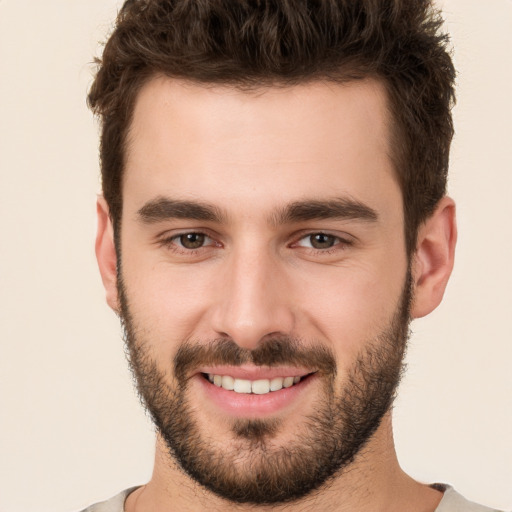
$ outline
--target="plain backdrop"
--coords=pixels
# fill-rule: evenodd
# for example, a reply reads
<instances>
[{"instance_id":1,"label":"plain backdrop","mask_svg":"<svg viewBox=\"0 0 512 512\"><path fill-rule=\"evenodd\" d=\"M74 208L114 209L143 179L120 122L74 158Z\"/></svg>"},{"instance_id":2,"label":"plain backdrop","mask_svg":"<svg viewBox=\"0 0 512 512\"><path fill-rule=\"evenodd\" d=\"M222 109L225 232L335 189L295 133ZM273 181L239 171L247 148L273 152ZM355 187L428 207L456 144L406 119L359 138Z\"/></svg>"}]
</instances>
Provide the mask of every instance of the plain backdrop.
<instances>
[{"instance_id":1,"label":"plain backdrop","mask_svg":"<svg viewBox=\"0 0 512 512\"><path fill-rule=\"evenodd\" d=\"M70 512L107 497L126 487L147 481L151 475L154 432L136 398L125 360L118 321L106 305L93 251L95 231L95 199L100 186L97 156L97 126L85 105L86 92L91 82L91 61L109 30L122 1L106 0L0 0L0 512ZM443 303L429 318L414 322L406 376L395 409L396 446L403 467L420 481L450 483L469 498L496 507L512 510L512 297L512 129L512 0L444 0L441 4L451 33L458 72L458 103L454 113L457 132L453 147L449 191L458 203L459 242L455 269Z\"/></svg>"}]
</instances>

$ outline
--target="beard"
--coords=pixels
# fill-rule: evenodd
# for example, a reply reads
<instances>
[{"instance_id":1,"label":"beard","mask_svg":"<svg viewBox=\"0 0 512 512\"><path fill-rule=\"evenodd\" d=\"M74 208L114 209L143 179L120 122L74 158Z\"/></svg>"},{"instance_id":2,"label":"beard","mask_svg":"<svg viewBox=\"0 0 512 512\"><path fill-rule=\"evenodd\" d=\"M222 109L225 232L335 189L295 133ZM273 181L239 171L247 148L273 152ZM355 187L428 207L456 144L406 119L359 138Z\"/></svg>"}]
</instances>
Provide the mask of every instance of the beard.
<instances>
[{"instance_id":1,"label":"beard","mask_svg":"<svg viewBox=\"0 0 512 512\"><path fill-rule=\"evenodd\" d=\"M341 386L336 387L337 366L334 355L329 347L283 336L265 340L254 350L242 349L231 339L222 339L199 343L183 342L177 351L172 365L173 373L161 369L148 348L150 343L157 344L158 340L144 339L144 328L136 323L136 315L130 310L129 299L122 280L118 280L121 315L129 361L140 398L166 444L169 454L187 475L217 496L232 502L259 505L270 505L295 501L313 492L348 469L378 428L384 415L391 408L403 370L403 360L409 335L410 307L412 298L411 275L408 271L404 287L395 311L386 328L371 340L364 340L363 347ZM248 363L258 366L301 366L318 370L316 374L322 386L311 412L296 429L291 438L280 444L277 440L282 419L232 419L228 429L230 437L223 445L200 426L188 380L194 369L204 365L240 365Z\"/></svg>"}]
</instances>

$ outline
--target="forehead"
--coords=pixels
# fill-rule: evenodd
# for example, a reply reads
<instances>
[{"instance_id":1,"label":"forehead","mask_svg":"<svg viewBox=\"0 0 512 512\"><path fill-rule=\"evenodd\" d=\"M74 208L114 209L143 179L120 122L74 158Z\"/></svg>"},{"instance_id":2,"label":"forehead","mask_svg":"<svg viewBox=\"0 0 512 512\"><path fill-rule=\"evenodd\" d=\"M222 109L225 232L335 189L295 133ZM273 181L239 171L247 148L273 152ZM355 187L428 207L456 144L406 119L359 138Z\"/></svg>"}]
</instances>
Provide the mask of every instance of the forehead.
<instances>
[{"instance_id":1,"label":"forehead","mask_svg":"<svg viewBox=\"0 0 512 512\"><path fill-rule=\"evenodd\" d=\"M249 92L226 86L206 86L160 77L148 82L138 95L129 133L123 191L133 199L135 209L155 195L197 199L249 207L254 202L260 209L274 201L292 201L308 196L322 198L328 195L351 195L366 202L379 199L390 186L396 190L397 186L390 157L389 117L385 89L378 81L368 80L338 84L318 82L288 87L268 87Z\"/></svg>"}]
</instances>

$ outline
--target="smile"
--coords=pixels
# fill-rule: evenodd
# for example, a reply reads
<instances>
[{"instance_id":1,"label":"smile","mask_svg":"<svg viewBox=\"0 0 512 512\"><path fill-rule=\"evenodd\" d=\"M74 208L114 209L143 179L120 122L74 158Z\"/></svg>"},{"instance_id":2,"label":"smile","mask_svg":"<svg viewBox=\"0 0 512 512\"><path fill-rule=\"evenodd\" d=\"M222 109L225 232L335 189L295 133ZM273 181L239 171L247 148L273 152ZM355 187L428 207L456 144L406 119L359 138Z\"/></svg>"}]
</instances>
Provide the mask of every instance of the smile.
<instances>
[{"instance_id":1,"label":"smile","mask_svg":"<svg viewBox=\"0 0 512 512\"><path fill-rule=\"evenodd\" d=\"M308 391L319 379L316 369L311 369L292 367L264 368L251 365L233 366L218 366L202 367L195 374L194 380L217 414L219 409L230 416L237 417L265 418L270 415L283 414L286 410L291 411L304 405Z\"/></svg>"},{"instance_id":2,"label":"smile","mask_svg":"<svg viewBox=\"0 0 512 512\"><path fill-rule=\"evenodd\" d=\"M236 378L228 375L220 375L208 373L204 374L207 379L216 386L231 391L242 394L252 394L263 395L272 392L278 391L284 388L289 388L300 382L303 377L299 376L275 377L271 379L264 379L252 380Z\"/></svg>"}]
</instances>

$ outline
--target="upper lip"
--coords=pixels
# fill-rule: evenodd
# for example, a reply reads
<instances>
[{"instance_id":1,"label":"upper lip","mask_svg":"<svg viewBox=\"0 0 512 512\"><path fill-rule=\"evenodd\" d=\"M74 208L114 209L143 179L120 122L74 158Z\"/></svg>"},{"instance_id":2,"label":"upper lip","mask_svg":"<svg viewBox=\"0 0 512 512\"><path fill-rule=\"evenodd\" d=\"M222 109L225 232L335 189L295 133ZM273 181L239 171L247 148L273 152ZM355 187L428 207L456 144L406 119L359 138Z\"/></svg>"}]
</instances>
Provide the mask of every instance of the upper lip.
<instances>
[{"instance_id":1,"label":"upper lip","mask_svg":"<svg viewBox=\"0 0 512 512\"><path fill-rule=\"evenodd\" d=\"M246 366L210 366L206 367L202 367L197 371L199 373L226 376L230 376L237 379L244 379L254 381L254 380L271 379L278 377L302 377L314 372L312 371L314 370L295 367L268 367Z\"/></svg>"}]
</instances>

